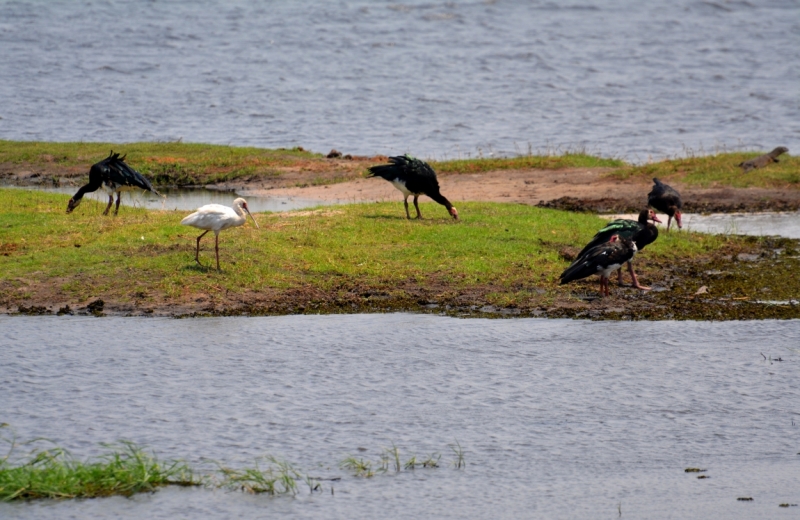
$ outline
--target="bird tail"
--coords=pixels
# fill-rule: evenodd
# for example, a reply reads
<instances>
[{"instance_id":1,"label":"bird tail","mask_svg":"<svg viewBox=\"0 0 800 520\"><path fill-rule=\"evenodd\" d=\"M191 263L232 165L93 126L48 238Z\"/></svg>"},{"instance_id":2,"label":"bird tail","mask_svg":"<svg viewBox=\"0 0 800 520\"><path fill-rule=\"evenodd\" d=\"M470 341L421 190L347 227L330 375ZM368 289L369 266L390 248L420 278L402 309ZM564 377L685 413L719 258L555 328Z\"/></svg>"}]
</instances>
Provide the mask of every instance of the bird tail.
<instances>
[{"instance_id":1,"label":"bird tail","mask_svg":"<svg viewBox=\"0 0 800 520\"><path fill-rule=\"evenodd\" d=\"M387 164L369 167L367 177L373 177L377 176L390 181L394 180L403 171L402 167L395 162L390 163L392 164ZM390 158L391 162L394 158Z\"/></svg>"}]
</instances>

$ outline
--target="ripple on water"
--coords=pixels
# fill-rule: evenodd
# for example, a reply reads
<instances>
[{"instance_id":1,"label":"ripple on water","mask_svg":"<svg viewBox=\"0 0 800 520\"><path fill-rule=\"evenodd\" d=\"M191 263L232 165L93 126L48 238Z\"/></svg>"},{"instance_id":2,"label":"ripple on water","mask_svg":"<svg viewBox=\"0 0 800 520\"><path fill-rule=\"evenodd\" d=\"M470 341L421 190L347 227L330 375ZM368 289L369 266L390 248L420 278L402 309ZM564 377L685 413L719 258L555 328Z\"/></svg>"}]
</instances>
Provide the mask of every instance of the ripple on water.
<instances>
[{"instance_id":1,"label":"ripple on water","mask_svg":"<svg viewBox=\"0 0 800 520\"><path fill-rule=\"evenodd\" d=\"M22 438L48 437L81 457L99 453L99 443L125 439L148 445L162 457L183 457L196 466L211 459L235 466L248 465L265 452L285 458L313 474L345 477L335 484L336 498L302 496L294 502L205 490L167 490L125 502L117 499L53 504L0 505L0 514L11 511L16 516L114 516L118 514L168 518L190 506L205 517L222 510L246 516L257 510L303 517L386 516L487 517L587 517L599 510L638 512L647 517L695 516L733 518L765 514L798 489L796 429L791 422L800 394L796 368L800 330L799 321L722 322L585 322L561 320L466 320L426 315L378 315L184 319L49 317L0 317L0 377L4 390L0 420L12 424ZM364 480L351 477L336 464L351 454L373 459L394 442L405 456L442 452L445 465L439 469ZM467 471L457 472L448 466L453 457L448 446L457 439L466 450ZM708 468L714 487L682 472L688 466ZM742 494L759 498L745 510L734 498Z\"/></svg>"}]
</instances>

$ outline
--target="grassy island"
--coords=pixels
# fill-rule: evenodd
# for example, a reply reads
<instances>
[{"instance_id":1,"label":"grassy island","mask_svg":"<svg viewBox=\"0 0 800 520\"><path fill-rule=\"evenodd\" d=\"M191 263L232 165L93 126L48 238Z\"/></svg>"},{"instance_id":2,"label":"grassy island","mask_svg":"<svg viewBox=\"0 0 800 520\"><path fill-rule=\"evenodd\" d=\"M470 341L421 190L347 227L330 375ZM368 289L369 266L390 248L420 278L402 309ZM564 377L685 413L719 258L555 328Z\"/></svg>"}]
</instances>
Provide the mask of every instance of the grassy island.
<instances>
[{"instance_id":1,"label":"grassy island","mask_svg":"<svg viewBox=\"0 0 800 520\"><path fill-rule=\"evenodd\" d=\"M64 214L68 196L20 189L0 189L0 310L7 313L70 313L171 316L406 311L446 312L451 314L508 315L630 319L800 317L797 305L765 304L760 301L787 301L800 295L798 244L794 240L665 232L635 259L642 283L658 287L647 294L628 287L612 289L612 297L598 300L596 277L568 286L557 286L557 278L579 246L585 243L604 222L594 215L545 209L520 204L468 203L459 205L462 221L454 223L438 204L422 204L425 221L405 220L401 202L359 204L274 214L254 214L262 229L247 225L221 233L221 272L212 269L213 240L205 239L201 267L193 262L197 230L178 224L186 212L151 211L125 206L117 217L102 217L103 204L88 199L71 215Z\"/></svg>"}]
</instances>

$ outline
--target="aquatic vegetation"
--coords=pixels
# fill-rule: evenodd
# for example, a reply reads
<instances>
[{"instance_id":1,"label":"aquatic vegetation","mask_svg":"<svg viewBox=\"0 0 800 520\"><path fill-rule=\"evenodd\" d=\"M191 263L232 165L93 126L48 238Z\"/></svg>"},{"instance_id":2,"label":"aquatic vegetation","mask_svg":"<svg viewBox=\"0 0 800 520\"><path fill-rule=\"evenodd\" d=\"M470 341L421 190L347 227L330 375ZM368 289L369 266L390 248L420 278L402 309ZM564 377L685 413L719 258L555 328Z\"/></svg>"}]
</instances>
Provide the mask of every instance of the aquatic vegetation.
<instances>
[{"instance_id":1,"label":"aquatic vegetation","mask_svg":"<svg viewBox=\"0 0 800 520\"><path fill-rule=\"evenodd\" d=\"M46 439L35 439L20 443L15 436L2 435L11 430L4 422L0 427L0 443L9 445L7 453L0 460L0 501L48 499L96 498L117 495L128 496L143 492L152 492L163 486L200 486L274 496L297 495L302 484L306 485L310 494L323 491L322 480L339 481L341 477L313 477L303 473L290 463L270 455L257 459L253 467L233 468L217 463L217 471L196 471L183 461L162 461L133 442L127 441L103 445L107 452L93 460L79 461L63 448L52 446L47 449L37 447ZM372 461L351 457L340 462L338 467L351 472L357 477L370 478L379 473L410 471L420 468L439 468L441 455L435 453L421 459L415 455L402 462L399 448L393 444L391 448L384 448L375 467ZM459 468L464 467L463 452L458 444L458 459L452 464ZM16 455L25 446L36 446L28 453Z\"/></svg>"},{"instance_id":2,"label":"aquatic vegetation","mask_svg":"<svg viewBox=\"0 0 800 520\"><path fill-rule=\"evenodd\" d=\"M314 479L302 474L289 463L278 459L272 456L268 456L269 467L262 469L258 463L253 468L235 469L221 467L220 472L223 478L219 486L234 490L239 490L254 494L283 495L287 494L296 495L298 491L297 481L301 481L307 484L310 492L321 490L321 485Z\"/></svg>"},{"instance_id":3,"label":"aquatic vegetation","mask_svg":"<svg viewBox=\"0 0 800 520\"><path fill-rule=\"evenodd\" d=\"M136 493L153 491L159 487L170 485L189 486L202 485L201 481L184 462L177 461L161 461L132 442L122 441L115 445L105 446L110 451L93 461L78 461L66 450L56 447L48 449L35 449L13 465L8 462L16 448L22 446L13 439L1 438L10 444L9 452L0 462L0 500L4 501L37 499L90 498L117 495L129 496Z\"/></svg>"},{"instance_id":4,"label":"aquatic vegetation","mask_svg":"<svg viewBox=\"0 0 800 520\"><path fill-rule=\"evenodd\" d=\"M455 445L451 445L449 446L456 456L456 459L453 464L458 469L466 468L466 464L463 450L459 442L456 439Z\"/></svg>"},{"instance_id":5,"label":"aquatic vegetation","mask_svg":"<svg viewBox=\"0 0 800 520\"><path fill-rule=\"evenodd\" d=\"M386 473L392 470L396 473L423 468L432 469L440 467L441 454L433 453L424 458L418 458L415 454L404 462L402 461L399 448L393 443L391 448L384 448L375 466L378 469L373 469L373 462L362 458L349 457L340 462L339 467L351 471L358 477L370 478L379 473ZM465 466L463 452L457 442L458 450L454 450L458 458L452 464L459 469Z\"/></svg>"}]
</instances>

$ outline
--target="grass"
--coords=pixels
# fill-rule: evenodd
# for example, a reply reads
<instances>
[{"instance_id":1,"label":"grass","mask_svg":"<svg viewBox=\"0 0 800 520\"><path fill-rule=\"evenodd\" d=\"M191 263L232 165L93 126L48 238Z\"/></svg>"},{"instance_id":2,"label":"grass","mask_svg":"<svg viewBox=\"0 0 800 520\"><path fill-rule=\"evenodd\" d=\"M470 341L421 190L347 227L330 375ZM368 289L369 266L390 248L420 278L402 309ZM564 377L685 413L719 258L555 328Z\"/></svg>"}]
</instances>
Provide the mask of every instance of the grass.
<instances>
[{"instance_id":1,"label":"grass","mask_svg":"<svg viewBox=\"0 0 800 520\"><path fill-rule=\"evenodd\" d=\"M302 169L314 164L325 164L323 155L306 151L301 148L285 149L271 149L171 142L167 143L66 143L11 141L0 140L0 163L19 164L56 171L75 171L88 178L89 165L106 157L111 149L127 155L127 161L157 185L203 185L230 181L245 177L276 177L289 168Z\"/></svg>"},{"instance_id":2,"label":"grass","mask_svg":"<svg viewBox=\"0 0 800 520\"><path fill-rule=\"evenodd\" d=\"M368 166L385 162L386 157L358 158L352 161L341 160L329 161L321 154L309 152L299 147L291 149L268 149L185 143L67 143L8 141L0 140L0 163L34 170L41 169L55 177L65 173L87 178L90 165L107 156L111 149L127 154L128 162L145 175L156 185L203 185L234 181L240 179L253 180L278 177L292 171L306 173L310 178L291 183L296 186L317 186L346 181L365 174ZM474 173L498 170L536 168L594 167L618 167L624 165L620 160L598 158L582 152L565 152L557 155L526 155L508 158L482 158L436 161L431 161L432 166L441 173Z\"/></svg>"},{"instance_id":3,"label":"grass","mask_svg":"<svg viewBox=\"0 0 800 520\"><path fill-rule=\"evenodd\" d=\"M200 481L186 464L176 461L162 462L133 443L121 441L117 446L107 446L107 453L92 461L79 461L63 449L56 447L49 449L35 449L14 466L9 463L9 457L17 445L11 441L9 452L0 462L0 501L27 500L38 499L93 498L117 495L130 496L136 493L154 491L158 488L169 485L189 486L200 485Z\"/></svg>"},{"instance_id":4,"label":"grass","mask_svg":"<svg viewBox=\"0 0 800 520\"><path fill-rule=\"evenodd\" d=\"M465 203L459 207L463 221L454 223L438 204L422 204L427 220L405 220L400 203L361 204L285 214L256 214L261 230L249 224L220 234L221 273L209 268L213 263L213 237L204 237L200 257L203 267L194 263L195 239L201 232L178 224L186 212L152 211L123 206L118 217L102 217L103 204L88 199L70 216L64 213L68 196L34 191L0 189L0 304L25 303L40 294L52 301L82 301L99 297L107 302L145 306L150 303L194 301L199 297L212 301L257 301L258 295L305 288L335 295L355 287L390 296L403 293L405 286L460 291L479 286L493 288L487 303L508 306L529 299L537 286L553 291L566 264L559 251L586 242L605 222L598 217L515 204ZM648 247L647 256L666 261L706 254L739 242L738 238L686 233L663 233L656 243Z\"/></svg>"},{"instance_id":5,"label":"grass","mask_svg":"<svg viewBox=\"0 0 800 520\"><path fill-rule=\"evenodd\" d=\"M744 152L722 153L711 155L695 156L689 153L687 157L655 162L637 166L625 165L608 174L621 179L658 177L664 180L677 181L686 185L699 187L772 188L800 189L800 157L795 157L785 154L779 157L779 163L744 174L738 164L767 152Z\"/></svg>"},{"instance_id":6,"label":"grass","mask_svg":"<svg viewBox=\"0 0 800 520\"><path fill-rule=\"evenodd\" d=\"M236 469L219 465L218 471L202 475L181 461L162 462L132 442L121 441L113 445L105 445L106 453L92 460L78 461L65 450L55 446L48 449L35 448L25 455L17 456L15 452L24 446L41 444L44 439L36 439L22 443L1 434L8 428L8 424L0 424L0 442L9 445L8 453L0 459L0 501L8 502L22 500L94 498L118 495L127 496L143 492L152 492L164 486L201 486L274 496L286 495L295 496L299 491L299 483L305 483L310 493L324 491L320 479L303 474L291 464L272 456L263 457L268 464L263 468L257 459L255 466ZM377 472L387 473L393 458L395 472L410 471L420 468L438 468L440 456L435 453L419 461L415 455L402 464L398 448L394 444L392 449L384 449ZM373 477L372 462L350 457L340 463L340 468L354 472L355 477ZM457 466L461 469L464 455L460 452ZM328 480L341 480L337 477Z\"/></svg>"},{"instance_id":7,"label":"grass","mask_svg":"<svg viewBox=\"0 0 800 520\"><path fill-rule=\"evenodd\" d=\"M270 464L267 468L262 470L257 462L256 467L243 469L219 468L223 476L220 486L253 494L284 495L296 495L298 491L297 480L307 483L311 493L321 489L320 483L308 476L304 476L288 462L270 456L266 458Z\"/></svg>"},{"instance_id":8,"label":"grass","mask_svg":"<svg viewBox=\"0 0 800 520\"><path fill-rule=\"evenodd\" d=\"M393 444L391 448L384 448L379 459L374 466L372 461L350 456L339 463L340 468L350 471L357 477L370 478L378 474L384 474L390 472L399 473L403 471L412 471L418 468L436 469L440 467L441 454L434 453L422 459L418 459L414 454L403 463L399 448ZM453 465L458 469L465 467L463 452L459 451Z\"/></svg>"}]
</instances>

